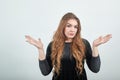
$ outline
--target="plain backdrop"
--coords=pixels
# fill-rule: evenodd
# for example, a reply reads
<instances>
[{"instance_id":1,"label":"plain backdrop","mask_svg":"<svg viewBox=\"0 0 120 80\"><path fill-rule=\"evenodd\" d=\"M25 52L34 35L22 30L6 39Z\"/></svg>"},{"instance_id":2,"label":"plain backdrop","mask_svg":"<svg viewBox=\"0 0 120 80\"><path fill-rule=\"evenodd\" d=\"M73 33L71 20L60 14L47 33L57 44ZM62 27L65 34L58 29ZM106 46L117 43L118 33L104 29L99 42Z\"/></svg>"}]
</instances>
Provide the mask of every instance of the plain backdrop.
<instances>
[{"instance_id":1,"label":"plain backdrop","mask_svg":"<svg viewBox=\"0 0 120 80\"><path fill-rule=\"evenodd\" d=\"M25 35L30 35L36 39L41 38L42 42L43 42L45 51L47 46L52 39L52 37L58 26L60 20L63 15L68 12L73 12L80 20L82 28L82 37L88 40L92 46L92 41L100 36L103 36L110 33L113 35L112 39L107 43L99 46L99 52L101 59L101 68L99 72L98 73L94 73L89 70L86 64L85 63L85 68L87 72L88 79L91 80L120 80L119 70L120 66L119 59L120 61L120 49L119 51L120 39L119 35L120 33L120 0L0 0L0 80L51 80L52 76L52 72L51 74L47 76L43 76L40 71L38 61L38 52L36 48L25 41Z\"/></svg>"}]
</instances>

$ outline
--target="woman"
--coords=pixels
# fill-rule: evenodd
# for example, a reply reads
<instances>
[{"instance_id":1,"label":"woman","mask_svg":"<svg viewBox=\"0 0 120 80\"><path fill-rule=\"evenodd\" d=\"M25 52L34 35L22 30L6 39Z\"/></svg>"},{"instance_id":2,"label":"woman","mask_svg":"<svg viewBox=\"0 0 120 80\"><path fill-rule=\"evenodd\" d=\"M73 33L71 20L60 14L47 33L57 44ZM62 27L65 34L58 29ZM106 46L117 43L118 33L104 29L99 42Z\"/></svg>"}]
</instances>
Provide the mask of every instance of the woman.
<instances>
[{"instance_id":1,"label":"woman","mask_svg":"<svg viewBox=\"0 0 120 80\"><path fill-rule=\"evenodd\" d=\"M105 43L110 40L111 36L112 38L111 34L109 34L103 37L99 37L98 39L94 40L92 46L92 50L88 41L87 40L82 38L81 35L81 25L79 20L76 15L75 15L72 13L68 13L64 15L61 20L57 30L53 37L53 39L50 43L47 48L46 55L46 57L43 49L43 45L40 39L38 40L33 39L31 36L27 35L26 36L27 42L28 42L36 47L38 47L37 48L39 52L39 63L40 69L43 75L48 75L53 69L53 75L52 80L87 80L87 77L86 72L84 68L84 62L86 61L87 64L90 70L96 73L100 70L100 64L101 64L99 55L97 47L102 44Z\"/></svg>"}]
</instances>

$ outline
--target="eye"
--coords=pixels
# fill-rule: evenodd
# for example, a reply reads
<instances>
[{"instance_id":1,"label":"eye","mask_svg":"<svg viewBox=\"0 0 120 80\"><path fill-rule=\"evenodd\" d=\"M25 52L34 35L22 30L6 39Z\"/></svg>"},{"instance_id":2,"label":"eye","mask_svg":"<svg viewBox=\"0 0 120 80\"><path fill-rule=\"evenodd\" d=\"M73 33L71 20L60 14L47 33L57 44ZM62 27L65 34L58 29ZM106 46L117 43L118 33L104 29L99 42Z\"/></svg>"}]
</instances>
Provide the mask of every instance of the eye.
<instances>
[{"instance_id":1,"label":"eye","mask_svg":"<svg viewBox=\"0 0 120 80\"><path fill-rule=\"evenodd\" d=\"M78 28L77 24L76 26L73 27L75 28L79 29Z\"/></svg>"},{"instance_id":2,"label":"eye","mask_svg":"<svg viewBox=\"0 0 120 80\"><path fill-rule=\"evenodd\" d=\"M71 27L72 25L71 24L67 24L66 27Z\"/></svg>"}]
</instances>

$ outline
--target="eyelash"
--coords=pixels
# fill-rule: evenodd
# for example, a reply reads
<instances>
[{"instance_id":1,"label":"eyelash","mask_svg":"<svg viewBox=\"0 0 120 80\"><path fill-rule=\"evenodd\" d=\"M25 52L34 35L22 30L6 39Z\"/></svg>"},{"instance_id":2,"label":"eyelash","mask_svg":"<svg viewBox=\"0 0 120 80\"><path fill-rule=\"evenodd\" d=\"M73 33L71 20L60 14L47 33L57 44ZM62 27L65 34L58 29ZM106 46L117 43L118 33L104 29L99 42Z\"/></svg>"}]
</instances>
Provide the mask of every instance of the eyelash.
<instances>
[{"instance_id":1,"label":"eyelash","mask_svg":"<svg viewBox=\"0 0 120 80\"><path fill-rule=\"evenodd\" d=\"M71 27L71 25L67 25L67 27Z\"/></svg>"},{"instance_id":2,"label":"eyelash","mask_svg":"<svg viewBox=\"0 0 120 80\"><path fill-rule=\"evenodd\" d=\"M67 27L71 27L73 25L67 25ZM78 26L75 26L73 27L78 29Z\"/></svg>"},{"instance_id":3,"label":"eyelash","mask_svg":"<svg viewBox=\"0 0 120 80\"><path fill-rule=\"evenodd\" d=\"M74 26L74 28L78 28L78 26Z\"/></svg>"}]
</instances>

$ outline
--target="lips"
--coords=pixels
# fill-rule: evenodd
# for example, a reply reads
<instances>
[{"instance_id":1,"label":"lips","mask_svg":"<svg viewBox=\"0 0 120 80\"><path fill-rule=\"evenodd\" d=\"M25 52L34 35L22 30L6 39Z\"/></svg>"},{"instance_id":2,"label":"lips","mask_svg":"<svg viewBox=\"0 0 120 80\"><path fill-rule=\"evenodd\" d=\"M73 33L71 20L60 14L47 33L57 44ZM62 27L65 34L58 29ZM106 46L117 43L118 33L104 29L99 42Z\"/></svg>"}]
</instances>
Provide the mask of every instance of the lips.
<instances>
[{"instance_id":1,"label":"lips","mask_svg":"<svg viewBox=\"0 0 120 80\"><path fill-rule=\"evenodd\" d=\"M73 36L74 36L74 33L71 33L68 35Z\"/></svg>"}]
</instances>

